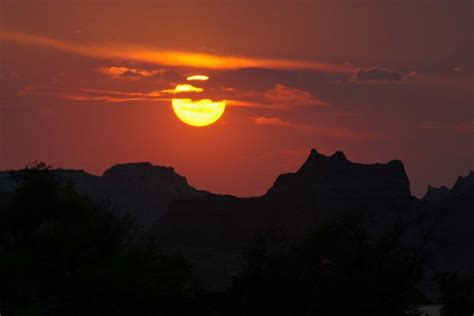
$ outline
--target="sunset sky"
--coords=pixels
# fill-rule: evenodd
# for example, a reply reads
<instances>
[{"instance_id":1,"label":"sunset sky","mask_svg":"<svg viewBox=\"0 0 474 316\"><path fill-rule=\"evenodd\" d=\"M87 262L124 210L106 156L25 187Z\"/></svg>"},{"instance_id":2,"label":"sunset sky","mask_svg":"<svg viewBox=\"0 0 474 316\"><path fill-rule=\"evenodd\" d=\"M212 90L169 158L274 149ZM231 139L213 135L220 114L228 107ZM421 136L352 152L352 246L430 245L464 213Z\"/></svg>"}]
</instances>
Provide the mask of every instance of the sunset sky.
<instances>
[{"instance_id":1,"label":"sunset sky","mask_svg":"<svg viewBox=\"0 0 474 316\"><path fill-rule=\"evenodd\" d=\"M116 163L147 161L157 165L172 166L196 188L242 196L263 195L280 173L293 172L302 164L312 147L327 155L341 149L351 161L370 163L402 159L411 182L412 194L423 195L427 185L452 185L457 177L474 169L474 5L472 1L336 1L190 1L5 1L0 2L0 169L20 168L34 161L44 161L56 167L81 169L97 175ZM178 119L170 105L177 84L191 84L203 91L182 93L183 98L225 100L227 104L224 114L216 123L203 127L188 126ZM190 75L207 75L208 81L186 81Z\"/></svg>"}]
</instances>

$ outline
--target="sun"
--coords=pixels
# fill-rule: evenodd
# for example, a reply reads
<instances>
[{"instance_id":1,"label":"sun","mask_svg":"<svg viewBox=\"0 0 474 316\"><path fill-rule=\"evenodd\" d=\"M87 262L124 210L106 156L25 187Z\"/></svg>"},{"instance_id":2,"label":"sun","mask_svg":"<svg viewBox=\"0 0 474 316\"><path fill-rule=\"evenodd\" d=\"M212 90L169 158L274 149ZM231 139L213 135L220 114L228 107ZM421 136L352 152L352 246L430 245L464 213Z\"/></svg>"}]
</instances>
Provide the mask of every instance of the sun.
<instances>
[{"instance_id":1,"label":"sun","mask_svg":"<svg viewBox=\"0 0 474 316\"><path fill-rule=\"evenodd\" d=\"M188 99L180 99L176 98L172 100L172 106L175 113L178 118L185 123L192 126L199 127L207 126L212 124L216 122L223 114L225 110L226 105L226 101L213 101L209 99L202 99L195 101Z\"/></svg>"},{"instance_id":2,"label":"sun","mask_svg":"<svg viewBox=\"0 0 474 316\"><path fill-rule=\"evenodd\" d=\"M226 100L214 101L210 99L201 99L195 100L188 98L173 98L171 103L174 112L181 121L189 125L197 127L201 127L210 125L216 122L224 113L226 106ZM204 89L187 84L178 84L172 92L173 94L177 94L186 92L197 93L204 91ZM209 79L209 77L202 75L187 76L187 80L192 81L194 80L199 81L205 81Z\"/></svg>"}]
</instances>

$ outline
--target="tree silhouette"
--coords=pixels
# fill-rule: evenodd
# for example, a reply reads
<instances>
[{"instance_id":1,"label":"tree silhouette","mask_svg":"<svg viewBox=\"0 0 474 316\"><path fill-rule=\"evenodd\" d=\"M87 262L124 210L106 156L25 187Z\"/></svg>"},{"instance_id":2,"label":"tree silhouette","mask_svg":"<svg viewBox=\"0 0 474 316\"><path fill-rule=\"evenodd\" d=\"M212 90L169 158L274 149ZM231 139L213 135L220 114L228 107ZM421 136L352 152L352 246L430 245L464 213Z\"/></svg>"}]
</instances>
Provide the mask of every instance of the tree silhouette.
<instances>
[{"instance_id":1,"label":"tree silhouette","mask_svg":"<svg viewBox=\"0 0 474 316\"><path fill-rule=\"evenodd\" d=\"M415 251L404 246L397 230L390 235L380 236L371 232L364 217L351 215L308 233L301 241L291 242L277 231L271 231L258 235L254 243L244 254L244 267L242 272L235 280L231 293L240 309L236 315L373 315L416 315L413 304L420 301L420 293L415 289L420 276L420 264L416 258Z\"/></svg>"},{"instance_id":2,"label":"tree silhouette","mask_svg":"<svg viewBox=\"0 0 474 316\"><path fill-rule=\"evenodd\" d=\"M444 316L471 316L474 311L474 277L463 275L459 273L442 273L435 277L436 280L442 293L440 300L444 305Z\"/></svg>"},{"instance_id":3,"label":"tree silhouette","mask_svg":"<svg viewBox=\"0 0 474 316\"><path fill-rule=\"evenodd\" d=\"M117 218L106 208L97 205L87 198L77 193L71 185L63 185L46 164L36 164L17 173L18 187L0 212L0 312L9 315L177 315L182 314L184 309L193 307L193 298L191 290L192 271L189 263L180 255L166 254L153 247L142 247L134 239L131 222L125 218Z\"/></svg>"}]
</instances>

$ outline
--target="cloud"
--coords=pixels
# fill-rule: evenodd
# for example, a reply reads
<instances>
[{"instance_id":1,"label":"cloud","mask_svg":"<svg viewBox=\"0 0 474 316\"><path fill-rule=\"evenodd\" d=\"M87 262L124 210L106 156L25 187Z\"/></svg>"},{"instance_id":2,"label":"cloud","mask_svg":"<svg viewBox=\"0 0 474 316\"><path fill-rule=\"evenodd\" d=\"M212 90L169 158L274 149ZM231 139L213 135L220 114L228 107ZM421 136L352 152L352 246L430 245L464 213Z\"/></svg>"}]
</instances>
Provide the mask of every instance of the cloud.
<instances>
[{"instance_id":1,"label":"cloud","mask_svg":"<svg viewBox=\"0 0 474 316\"><path fill-rule=\"evenodd\" d=\"M421 122L418 124L420 128L425 129L442 129L447 127L447 125L445 122L433 121L423 121L425 122Z\"/></svg>"},{"instance_id":2,"label":"cloud","mask_svg":"<svg viewBox=\"0 0 474 316\"><path fill-rule=\"evenodd\" d=\"M354 74L353 78L358 81L399 81L403 78L403 74L399 72L396 72L378 68L371 68L369 69L360 69Z\"/></svg>"},{"instance_id":3,"label":"cloud","mask_svg":"<svg viewBox=\"0 0 474 316\"><path fill-rule=\"evenodd\" d=\"M361 69L357 70L352 76L353 82L370 83L377 84L384 83L388 83L399 82L406 79L420 79L425 77L423 75L413 71L406 74L381 68L377 68L373 67L375 68Z\"/></svg>"},{"instance_id":4,"label":"cloud","mask_svg":"<svg viewBox=\"0 0 474 316\"><path fill-rule=\"evenodd\" d=\"M77 101L100 101L108 103L118 103L134 101L169 101L170 99L167 93L163 93L162 91L138 92L128 92L109 90L105 90L81 88L72 88L37 85L29 85L20 90L19 94L24 96L31 95L37 95L48 96Z\"/></svg>"},{"instance_id":5,"label":"cloud","mask_svg":"<svg viewBox=\"0 0 474 316\"><path fill-rule=\"evenodd\" d=\"M270 103L277 106L289 107L296 106L329 106L328 103L315 98L311 93L306 91L294 88L289 87L281 84L276 84L274 88L266 91L263 94L263 98Z\"/></svg>"},{"instance_id":6,"label":"cloud","mask_svg":"<svg viewBox=\"0 0 474 316\"><path fill-rule=\"evenodd\" d=\"M281 120L280 118L274 117L251 117L253 118L249 118L254 122L255 125L267 125L271 126L288 127L304 127L301 125L296 125L286 121Z\"/></svg>"},{"instance_id":7,"label":"cloud","mask_svg":"<svg viewBox=\"0 0 474 316\"><path fill-rule=\"evenodd\" d=\"M226 99L227 103L227 106L241 107L244 108L257 108L268 109L272 109L272 105L257 102L241 100L233 99Z\"/></svg>"},{"instance_id":8,"label":"cloud","mask_svg":"<svg viewBox=\"0 0 474 316\"><path fill-rule=\"evenodd\" d=\"M0 80L16 80L20 78L20 75L18 73L11 71L13 72L0 72Z\"/></svg>"},{"instance_id":9,"label":"cloud","mask_svg":"<svg viewBox=\"0 0 474 316\"><path fill-rule=\"evenodd\" d=\"M170 101L175 97L195 99L198 94L200 98L210 98L214 99L225 100L228 106L248 108L256 108L274 110L286 111L296 107L309 106L324 107L329 106L329 104L314 97L310 92L277 84L274 88L262 91L262 92L238 90L225 88L211 88L205 89L188 84L178 84L172 88L168 88L150 91L128 91L82 88L64 87L44 85L29 85L25 86L20 90L19 94L23 96L36 95L53 97L63 99L78 101L97 101L107 103Z\"/></svg>"},{"instance_id":10,"label":"cloud","mask_svg":"<svg viewBox=\"0 0 474 316\"><path fill-rule=\"evenodd\" d=\"M262 91L251 91L234 89L224 88L221 95L228 100L228 105L234 106L245 107L263 108L275 110L288 110L297 107L307 106L324 107L330 106L330 104L317 98L311 93L307 91L287 86L281 84L277 84L269 89Z\"/></svg>"},{"instance_id":11,"label":"cloud","mask_svg":"<svg viewBox=\"0 0 474 316\"><path fill-rule=\"evenodd\" d=\"M188 84L179 84L173 89L169 89L161 90L161 93L175 94L179 94L188 92L192 92L199 93L205 90L202 88L196 87L192 85Z\"/></svg>"},{"instance_id":12,"label":"cloud","mask_svg":"<svg viewBox=\"0 0 474 316\"><path fill-rule=\"evenodd\" d=\"M157 65L178 66L209 69L238 69L252 67L256 67L280 69L299 69L310 70L333 73L342 73L349 74L354 72L355 67L345 64L335 64L301 60L231 56L215 55L207 53L198 53L183 51L179 51L160 49L153 49L124 44L113 47L95 44L82 44L54 39L48 37L8 31L0 31L0 41L48 48L98 59L122 59L148 63Z\"/></svg>"},{"instance_id":13,"label":"cloud","mask_svg":"<svg viewBox=\"0 0 474 316\"><path fill-rule=\"evenodd\" d=\"M203 91L203 88L198 88L188 84L178 84L174 89L165 89L143 92L130 92L113 90L109 90L82 88L77 88L61 87L42 85L28 85L22 88L18 93L23 96L36 95L49 96L64 99L79 101L100 101L108 103L118 103L136 101L171 101L172 97L179 94L180 97L187 97L192 96Z\"/></svg>"},{"instance_id":14,"label":"cloud","mask_svg":"<svg viewBox=\"0 0 474 316\"><path fill-rule=\"evenodd\" d=\"M449 131L457 133L474 133L474 121L468 122L459 122L455 123L438 121L425 121L419 123L419 127L423 129L430 130L442 130Z\"/></svg>"},{"instance_id":15,"label":"cloud","mask_svg":"<svg viewBox=\"0 0 474 316\"><path fill-rule=\"evenodd\" d=\"M454 128L456 132L465 133L474 133L474 121L470 122L457 123Z\"/></svg>"},{"instance_id":16,"label":"cloud","mask_svg":"<svg viewBox=\"0 0 474 316\"><path fill-rule=\"evenodd\" d=\"M151 77L157 75L164 74L166 71L162 69L154 70L149 70L137 68L131 68L123 66L110 66L108 67L101 67L98 69L100 73L104 74L115 79L124 79L133 80L142 78Z\"/></svg>"},{"instance_id":17,"label":"cloud","mask_svg":"<svg viewBox=\"0 0 474 316\"><path fill-rule=\"evenodd\" d=\"M287 121L277 117L270 117L260 116L258 117L251 117L250 119L255 125L266 126L270 126L277 127L294 129L299 131L321 135L328 137L351 140L359 140L376 139L383 138L383 136L379 134L362 132L352 131L344 128L330 127L319 127L307 124L296 123Z\"/></svg>"}]
</instances>

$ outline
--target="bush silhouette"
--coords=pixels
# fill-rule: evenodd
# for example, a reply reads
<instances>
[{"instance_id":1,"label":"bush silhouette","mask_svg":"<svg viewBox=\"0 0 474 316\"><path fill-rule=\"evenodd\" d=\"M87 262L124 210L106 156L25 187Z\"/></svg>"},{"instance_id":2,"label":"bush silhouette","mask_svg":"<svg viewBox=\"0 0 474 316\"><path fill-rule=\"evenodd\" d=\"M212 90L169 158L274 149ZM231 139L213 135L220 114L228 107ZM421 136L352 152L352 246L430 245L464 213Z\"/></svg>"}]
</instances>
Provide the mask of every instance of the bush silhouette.
<instances>
[{"instance_id":1,"label":"bush silhouette","mask_svg":"<svg viewBox=\"0 0 474 316\"><path fill-rule=\"evenodd\" d=\"M444 273L438 274L435 278L438 284L442 294L440 301L444 304L444 316L471 316L474 311L474 278L471 276L462 274L458 272L453 273Z\"/></svg>"},{"instance_id":2,"label":"bush silhouette","mask_svg":"<svg viewBox=\"0 0 474 316\"><path fill-rule=\"evenodd\" d=\"M415 252L404 246L398 234L383 236L371 233L362 217L350 216L310 232L300 241L290 242L278 229L259 234L251 247L244 253L244 269L235 280L231 293L239 309L238 315L363 315L367 316L394 315L416 315L413 305L422 299L416 287L421 271Z\"/></svg>"},{"instance_id":3,"label":"bush silhouette","mask_svg":"<svg viewBox=\"0 0 474 316\"><path fill-rule=\"evenodd\" d=\"M107 208L99 206L76 192L72 186L61 184L49 167L43 164L36 164L17 173L18 189L9 199L6 207L0 211L0 311L6 315L175 315L183 313L183 309L194 306L191 288L192 273L190 265L182 256L162 253L154 247L142 247L135 242L130 221L125 218L116 218Z\"/></svg>"}]
</instances>

